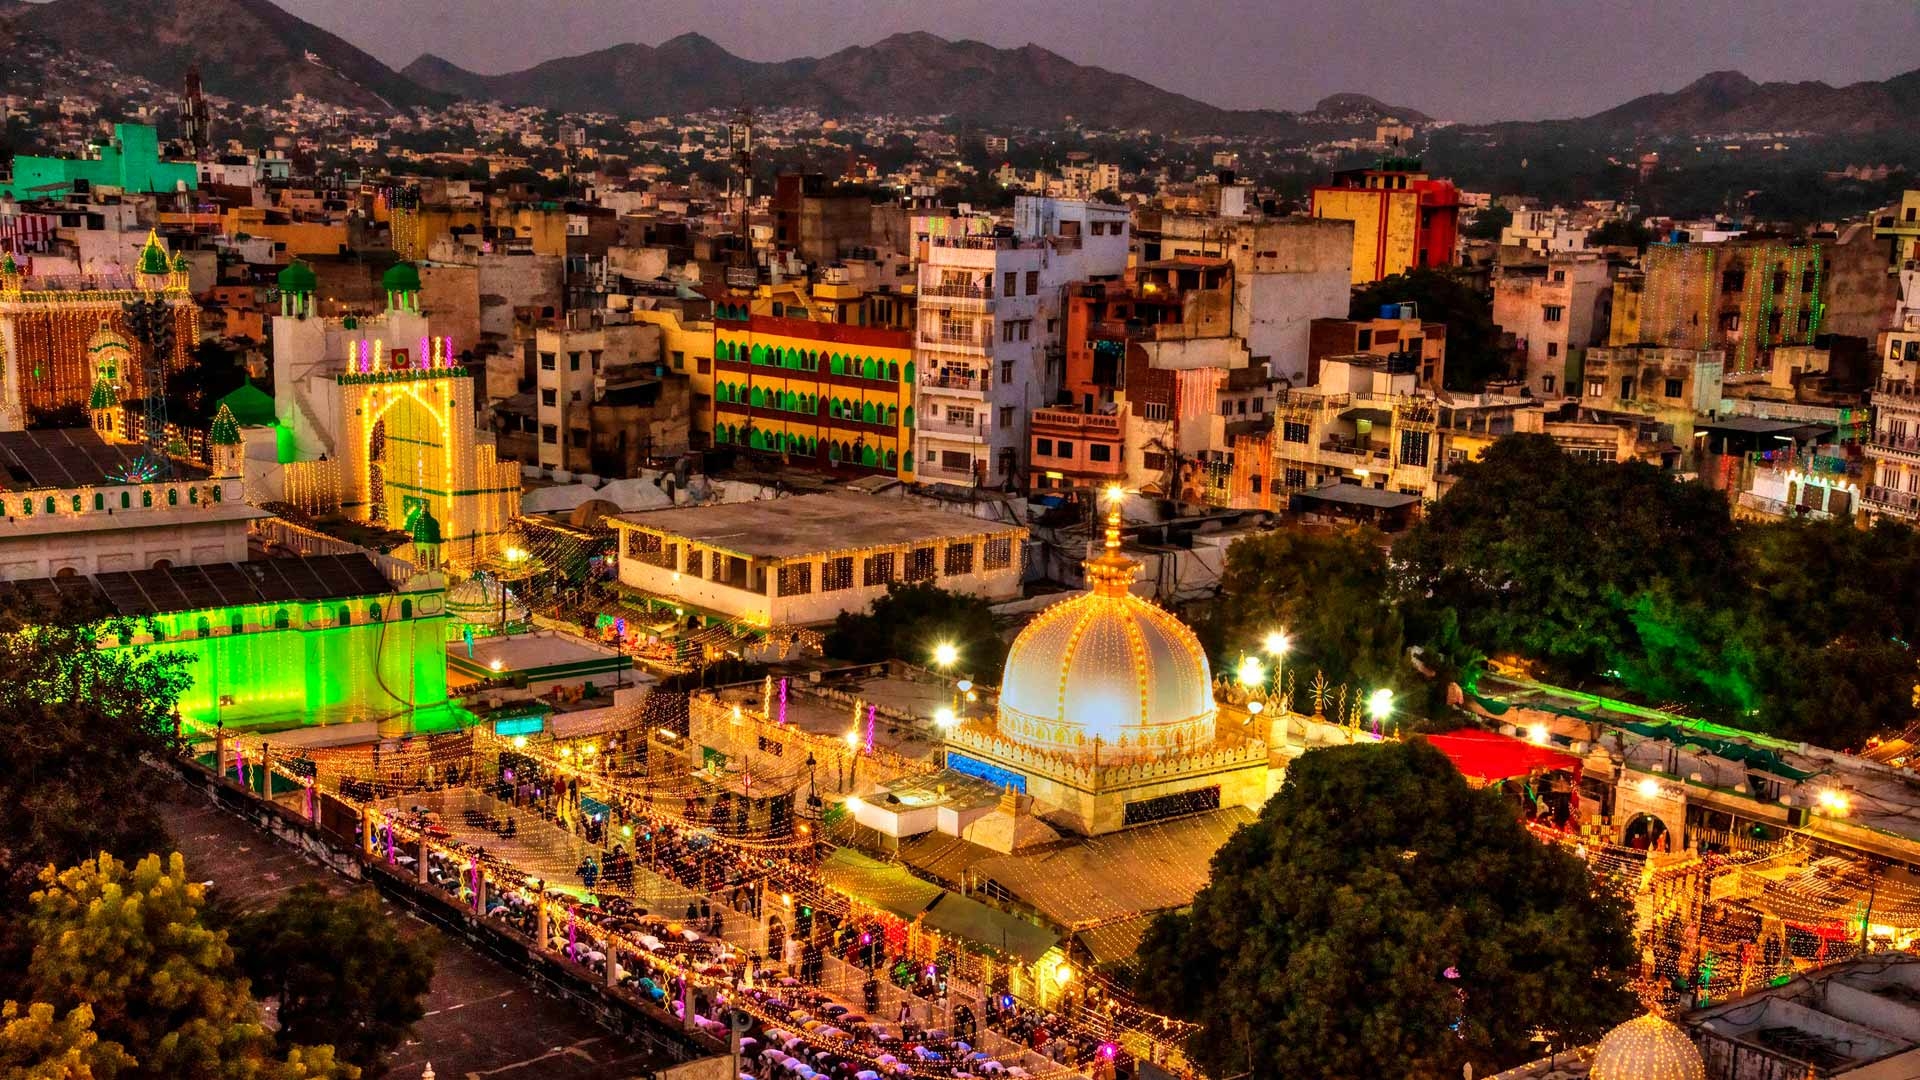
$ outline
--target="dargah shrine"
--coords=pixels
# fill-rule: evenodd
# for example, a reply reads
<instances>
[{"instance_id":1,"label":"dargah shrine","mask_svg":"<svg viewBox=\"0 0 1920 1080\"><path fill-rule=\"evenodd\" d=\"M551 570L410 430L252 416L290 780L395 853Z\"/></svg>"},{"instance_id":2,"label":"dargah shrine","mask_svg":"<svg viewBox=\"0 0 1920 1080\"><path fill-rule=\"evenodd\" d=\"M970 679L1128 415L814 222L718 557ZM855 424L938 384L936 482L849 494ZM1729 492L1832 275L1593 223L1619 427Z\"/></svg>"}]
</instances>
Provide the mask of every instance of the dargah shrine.
<instances>
[{"instance_id":1,"label":"dargah shrine","mask_svg":"<svg viewBox=\"0 0 1920 1080\"><path fill-rule=\"evenodd\" d=\"M1027 796L1059 812L1050 818L1080 833L1095 835L1166 818L1235 806L1258 808L1269 795L1268 747L1251 733L1221 731L1209 663L1195 634L1169 612L1129 592L1140 566L1121 553L1117 502L1107 521L1103 552L1084 564L1089 590L1046 608L1020 634L1011 647L994 712L959 724L947 736L946 767Z\"/></svg>"}]
</instances>

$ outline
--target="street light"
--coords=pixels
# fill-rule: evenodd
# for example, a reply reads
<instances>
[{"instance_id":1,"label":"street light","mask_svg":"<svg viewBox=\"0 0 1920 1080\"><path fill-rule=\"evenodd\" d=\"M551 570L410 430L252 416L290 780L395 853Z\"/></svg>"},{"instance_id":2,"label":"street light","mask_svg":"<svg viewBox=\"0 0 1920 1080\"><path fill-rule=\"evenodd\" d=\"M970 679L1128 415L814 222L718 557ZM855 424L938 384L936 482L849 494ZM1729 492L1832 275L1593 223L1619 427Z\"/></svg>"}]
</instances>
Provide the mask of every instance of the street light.
<instances>
[{"instance_id":1,"label":"street light","mask_svg":"<svg viewBox=\"0 0 1920 1080\"><path fill-rule=\"evenodd\" d=\"M1275 664L1274 687L1276 693L1288 696L1284 683L1284 659L1291 646L1290 635L1282 630L1272 630L1265 635L1263 643L1265 651L1274 658Z\"/></svg>"},{"instance_id":2,"label":"street light","mask_svg":"<svg viewBox=\"0 0 1920 1080\"><path fill-rule=\"evenodd\" d=\"M944 670L951 667L957 662L958 654L956 646L950 642L940 642L934 648L934 660L937 666Z\"/></svg>"},{"instance_id":3,"label":"street light","mask_svg":"<svg viewBox=\"0 0 1920 1080\"><path fill-rule=\"evenodd\" d=\"M1393 710L1394 695L1392 689L1383 688L1373 691L1369 698L1369 713L1375 721L1383 721L1389 717Z\"/></svg>"},{"instance_id":4,"label":"street light","mask_svg":"<svg viewBox=\"0 0 1920 1080\"><path fill-rule=\"evenodd\" d=\"M1252 688L1262 684L1265 677L1264 668L1256 657L1250 655L1243 657L1238 666L1237 679L1243 687Z\"/></svg>"},{"instance_id":5,"label":"street light","mask_svg":"<svg viewBox=\"0 0 1920 1080\"><path fill-rule=\"evenodd\" d=\"M944 730L952 727L957 718L954 708L943 706L936 711L934 718L937 726Z\"/></svg>"}]
</instances>

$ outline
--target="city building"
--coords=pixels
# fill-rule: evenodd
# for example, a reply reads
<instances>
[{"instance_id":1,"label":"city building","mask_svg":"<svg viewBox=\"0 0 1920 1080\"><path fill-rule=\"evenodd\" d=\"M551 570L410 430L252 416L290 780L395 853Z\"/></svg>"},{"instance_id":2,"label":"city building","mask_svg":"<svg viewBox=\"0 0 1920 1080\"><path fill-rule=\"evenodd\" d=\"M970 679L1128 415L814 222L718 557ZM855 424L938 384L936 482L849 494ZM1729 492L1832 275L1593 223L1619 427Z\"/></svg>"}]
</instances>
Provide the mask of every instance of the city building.
<instances>
[{"instance_id":1,"label":"city building","mask_svg":"<svg viewBox=\"0 0 1920 1080\"><path fill-rule=\"evenodd\" d=\"M536 329L534 345L536 360L535 387L538 430L537 461L542 466L595 473L592 408L606 398L610 387L644 377L663 375L661 327L600 310L571 311L552 325ZM642 427L634 440L661 454L677 454L687 449L684 435L654 448L651 428Z\"/></svg>"},{"instance_id":2,"label":"city building","mask_svg":"<svg viewBox=\"0 0 1920 1080\"><path fill-rule=\"evenodd\" d=\"M1871 392L1873 427L1866 446L1868 482L1862 493L1862 507L1870 519L1885 518L1920 525L1920 312L1904 312L1901 324L1884 335L1881 375Z\"/></svg>"},{"instance_id":3,"label":"city building","mask_svg":"<svg viewBox=\"0 0 1920 1080\"><path fill-rule=\"evenodd\" d=\"M1391 367L1416 374L1418 387L1438 391L1444 383L1446 351L1446 324L1421 320L1415 304L1384 304L1375 318L1362 320L1342 319L1316 319L1312 321L1307 385L1318 384L1319 362L1329 357L1369 354L1391 360Z\"/></svg>"},{"instance_id":4,"label":"city building","mask_svg":"<svg viewBox=\"0 0 1920 1080\"><path fill-rule=\"evenodd\" d=\"M0 363L0 430L20 430L39 418L87 409L98 379L93 348L103 327L123 341L131 341L131 328L123 304L139 295L165 306L172 333L171 348L160 361L167 375L185 369L199 340L198 309L191 296L185 262L171 257L151 232L131 273L115 271L74 275L28 275L9 254L0 257L0 343L4 343L4 361ZM117 375L122 400L144 397L152 390L145 362L128 362Z\"/></svg>"},{"instance_id":5,"label":"city building","mask_svg":"<svg viewBox=\"0 0 1920 1080\"><path fill-rule=\"evenodd\" d=\"M1032 412L1052 402L1061 384L1064 354L1061 336L1065 287L1075 281L1119 278L1127 266L1130 224L1126 209L1099 203L1025 197L1017 198L1012 230L994 230L989 218L916 217L918 328L914 346L921 419L915 473L922 479L978 486L1009 487L1026 479Z\"/></svg>"},{"instance_id":6,"label":"city building","mask_svg":"<svg viewBox=\"0 0 1920 1080\"><path fill-rule=\"evenodd\" d=\"M1613 292L1607 260L1598 253L1581 251L1550 254L1543 261L1502 264L1493 278L1493 321L1505 334L1512 335L1514 350L1524 357L1524 385L1538 397L1577 396L1581 390L1574 383L1586 349L1603 341L1609 325Z\"/></svg>"},{"instance_id":7,"label":"city building","mask_svg":"<svg viewBox=\"0 0 1920 1080\"><path fill-rule=\"evenodd\" d=\"M1314 187L1311 194L1311 212L1314 217L1353 221L1351 284L1362 285L1414 269L1450 266L1455 258L1460 207L1459 192L1450 181L1433 179L1421 167L1419 161L1387 159L1377 167L1337 173L1332 183Z\"/></svg>"},{"instance_id":8,"label":"city building","mask_svg":"<svg viewBox=\"0 0 1920 1080\"><path fill-rule=\"evenodd\" d=\"M1412 502L1437 497L1441 461L1438 398L1420 387L1417 375L1386 357L1365 353L1322 359L1317 385L1277 391L1272 408L1273 429L1237 447L1239 471L1246 474L1248 504L1283 510L1291 498L1324 489L1370 504L1380 500L1344 490L1349 487L1412 497Z\"/></svg>"},{"instance_id":9,"label":"city building","mask_svg":"<svg viewBox=\"0 0 1920 1080\"><path fill-rule=\"evenodd\" d=\"M1551 210L1522 209L1514 212L1510 224L1502 228L1500 239L1501 249L1514 249L1534 255L1543 255L1587 249L1588 228L1573 225L1571 214L1557 207Z\"/></svg>"},{"instance_id":10,"label":"city building","mask_svg":"<svg viewBox=\"0 0 1920 1080\"><path fill-rule=\"evenodd\" d=\"M1653 417L1668 434L1667 439L1691 456L1696 424L1720 410L1726 361L1720 350L1638 345L1619 347L1597 347L1587 350L1580 389L1582 406L1604 411L1636 412Z\"/></svg>"},{"instance_id":11,"label":"city building","mask_svg":"<svg viewBox=\"0 0 1920 1080\"><path fill-rule=\"evenodd\" d=\"M918 469L913 446L926 421L916 417L916 356L912 331L816 321L804 317L753 314L745 302L720 302L715 305L714 370L709 426L715 448L728 447L838 472L883 473L910 480Z\"/></svg>"},{"instance_id":12,"label":"city building","mask_svg":"<svg viewBox=\"0 0 1920 1080\"><path fill-rule=\"evenodd\" d=\"M805 262L817 266L831 263L851 251L872 246L873 197L863 191L837 191L829 188L823 175L785 173L777 177L771 203L775 246L798 253Z\"/></svg>"},{"instance_id":13,"label":"city building","mask_svg":"<svg viewBox=\"0 0 1920 1080\"><path fill-rule=\"evenodd\" d=\"M762 627L801 626L830 622L842 612L863 612L895 582L930 584L999 601L1017 597L1021 591L1027 530L866 494L841 491L778 499L624 514L607 520L619 535L619 580L625 587L695 610Z\"/></svg>"},{"instance_id":14,"label":"city building","mask_svg":"<svg viewBox=\"0 0 1920 1080\"><path fill-rule=\"evenodd\" d=\"M22 155L13 158L11 181L0 186L0 194L8 198L27 198L66 194L79 185L112 188L130 194L197 189L199 168L192 162L168 162L160 159L157 129L149 125L117 123L110 139L95 146L93 156L75 159Z\"/></svg>"}]
</instances>

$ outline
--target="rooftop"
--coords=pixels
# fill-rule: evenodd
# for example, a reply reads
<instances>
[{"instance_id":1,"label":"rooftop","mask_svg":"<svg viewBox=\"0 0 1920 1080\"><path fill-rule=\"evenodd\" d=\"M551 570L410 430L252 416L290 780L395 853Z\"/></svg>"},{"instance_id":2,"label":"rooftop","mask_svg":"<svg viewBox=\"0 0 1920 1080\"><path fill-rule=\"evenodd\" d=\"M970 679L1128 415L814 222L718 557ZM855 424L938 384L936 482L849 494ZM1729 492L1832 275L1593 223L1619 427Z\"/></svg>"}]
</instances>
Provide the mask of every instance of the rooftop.
<instances>
[{"instance_id":1,"label":"rooftop","mask_svg":"<svg viewBox=\"0 0 1920 1080\"><path fill-rule=\"evenodd\" d=\"M67 488L112 483L110 475L132 464L145 449L140 444L108 444L91 428L0 432L0 490L30 490L44 488ZM205 470L175 462L175 479L200 479L206 476Z\"/></svg>"},{"instance_id":2,"label":"rooftop","mask_svg":"<svg viewBox=\"0 0 1920 1080\"><path fill-rule=\"evenodd\" d=\"M51 606L64 597L96 597L117 615L141 616L220 608L238 605L331 600L384 594L394 591L386 576L363 554L339 556L331 555L108 573L87 577L29 579L0 583L0 606L20 600Z\"/></svg>"},{"instance_id":3,"label":"rooftop","mask_svg":"<svg viewBox=\"0 0 1920 1080\"><path fill-rule=\"evenodd\" d=\"M614 525L650 529L745 556L777 559L848 550L995 534L1025 533L1017 526L997 525L975 517L924 509L893 499L849 492L830 492L778 499L625 514L609 519Z\"/></svg>"}]
</instances>

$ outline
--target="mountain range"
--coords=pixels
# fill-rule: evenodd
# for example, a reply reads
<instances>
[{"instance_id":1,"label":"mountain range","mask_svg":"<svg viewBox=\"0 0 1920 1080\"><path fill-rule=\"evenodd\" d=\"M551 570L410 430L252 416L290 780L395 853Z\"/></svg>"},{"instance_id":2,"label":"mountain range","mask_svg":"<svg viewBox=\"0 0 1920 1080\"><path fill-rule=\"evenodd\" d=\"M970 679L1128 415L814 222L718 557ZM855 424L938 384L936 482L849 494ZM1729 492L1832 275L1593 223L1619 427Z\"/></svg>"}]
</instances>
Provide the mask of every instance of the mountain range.
<instances>
[{"instance_id":1,"label":"mountain range","mask_svg":"<svg viewBox=\"0 0 1920 1080\"><path fill-rule=\"evenodd\" d=\"M497 76L471 72L435 55L424 55L397 72L358 48L264 0L57 0L41 4L0 0L0 57L30 45L101 60L166 87L178 86L188 67L197 63L209 92L252 104L282 101L296 94L341 105L396 110L466 98L640 117L676 115L713 108L806 106L834 116L952 114L978 126L1055 126L1072 119L1086 126L1174 133L1326 138L1361 130L1376 119L1427 120L1420 112L1357 94L1334 94L1306 112L1224 109L1100 67L1077 64L1036 44L1009 49L909 32L823 56L766 62L743 59L698 34L680 35L659 45L623 44ZM1920 70L1888 79L1836 87L1820 82L1758 83L1737 72L1713 72L1675 92L1649 94L1587 118L1492 125L1504 129L1572 130L1599 136L1685 135L1706 132L1800 130L1859 135L1920 135ZM7 82L21 77L10 65Z\"/></svg>"}]
</instances>

